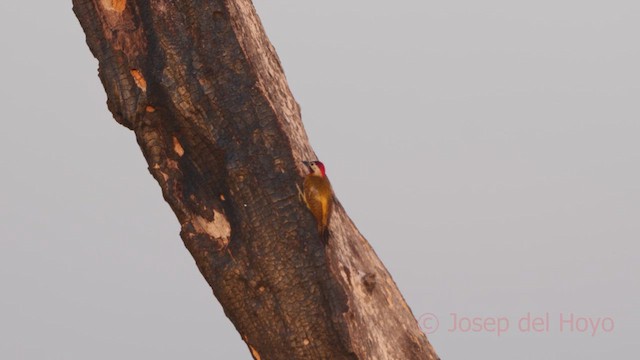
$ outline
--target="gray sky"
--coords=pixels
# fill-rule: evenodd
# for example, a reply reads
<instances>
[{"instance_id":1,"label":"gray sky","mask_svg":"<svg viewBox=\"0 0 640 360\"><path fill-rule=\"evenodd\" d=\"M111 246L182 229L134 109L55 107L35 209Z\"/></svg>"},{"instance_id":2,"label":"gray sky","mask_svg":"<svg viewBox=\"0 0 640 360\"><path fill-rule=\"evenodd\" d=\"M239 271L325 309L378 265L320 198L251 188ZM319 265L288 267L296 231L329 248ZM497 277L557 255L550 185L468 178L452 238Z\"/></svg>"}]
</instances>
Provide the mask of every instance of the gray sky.
<instances>
[{"instance_id":1,"label":"gray sky","mask_svg":"<svg viewBox=\"0 0 640 360\"><path fill-rule=\"evenodd\" d=\"M506 359L630 359L637 353L640 256L640 107L640 3L636 1L456 1L424 2L255 0L258 11L282 62L292 89L302 107L304 123L315 150L326 165L338 197L391 272L412 309L426 329L434 329L433 313L441 326L429 337L443 359L485 358ZM97 63L91 56L69 1L13 2L0 2L0 69L3 128L0 143L0 359L165 359L188 358L249 359L248 351L218 305L178 236L179 226L147 169L132 133L116 123L106 109L106 97L97 77ZM528 313L550 319L540 332L521 330L519 320ZM491 319L508 326L498 335Z\"/></svg>"}]
</instances>

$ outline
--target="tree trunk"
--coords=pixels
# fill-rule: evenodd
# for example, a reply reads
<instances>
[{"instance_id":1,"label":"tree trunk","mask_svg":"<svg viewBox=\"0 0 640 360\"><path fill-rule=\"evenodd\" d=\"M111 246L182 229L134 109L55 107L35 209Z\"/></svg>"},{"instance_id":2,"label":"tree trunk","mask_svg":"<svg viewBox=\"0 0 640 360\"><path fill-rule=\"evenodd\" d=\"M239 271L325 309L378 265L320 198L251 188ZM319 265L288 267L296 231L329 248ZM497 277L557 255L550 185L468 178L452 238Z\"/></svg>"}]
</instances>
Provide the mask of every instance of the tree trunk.
<instances>
[{"instance_id":1,"label":"tree trunk","mask_svg":"<svg viewBox=\"0 0 640 360\"><path fill-rule=\"evenodd\" d=\"M331 219L329 245L324 247L318 236L314 219L298 196L296 187L306 172L301 161L316 159L301 123L300 110L289 89L281 65L250 0L73 0L74 10L84 30L90 50L99 61L99 75L108 96L107 106L118 122L134 131L150 170L181 225L181 237L218 300L256 359L434 359L438 358L382 263L337 202Z\"/></svg>"}]
</instances>

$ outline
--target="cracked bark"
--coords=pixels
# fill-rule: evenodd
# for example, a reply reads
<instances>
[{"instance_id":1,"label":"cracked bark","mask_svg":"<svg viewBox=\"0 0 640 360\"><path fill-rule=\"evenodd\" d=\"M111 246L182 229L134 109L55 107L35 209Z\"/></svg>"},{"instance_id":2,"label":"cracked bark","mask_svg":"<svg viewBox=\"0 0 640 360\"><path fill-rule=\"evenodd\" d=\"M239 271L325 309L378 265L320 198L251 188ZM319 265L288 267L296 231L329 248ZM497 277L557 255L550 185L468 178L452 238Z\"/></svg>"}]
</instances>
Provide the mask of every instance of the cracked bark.
<instances>
[{"instance_id":1,"label":"cracked bark","mask_svg":"<svg viewBox=\"0 0 640 360\"><path fill-rule=\"evenodd\" d=\"M107 105L117 122L133 130L151 171L181 225L181 237L200 270L255 359L438 359L383 264L337 202L330 226L330 243L326 249L320 242L313 217L298 198L295 184L300 183L305 170L301 160L316 159L301 123L300 110L289 89L277 55L268 40L250 0L73 0L74 10L84 30L90 50L99 62L99 75L108 96Z\"/></svg>"}]
</instances>

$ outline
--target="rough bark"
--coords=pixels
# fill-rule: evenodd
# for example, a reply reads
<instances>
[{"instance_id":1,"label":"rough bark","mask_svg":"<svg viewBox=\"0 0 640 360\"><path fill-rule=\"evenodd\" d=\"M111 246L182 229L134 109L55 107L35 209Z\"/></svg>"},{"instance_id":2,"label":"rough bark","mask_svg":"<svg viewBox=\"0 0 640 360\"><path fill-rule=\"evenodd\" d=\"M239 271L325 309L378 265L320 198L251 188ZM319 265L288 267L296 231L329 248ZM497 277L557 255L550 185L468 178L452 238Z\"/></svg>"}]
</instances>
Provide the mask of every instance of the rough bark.
<instances>
[{"instance_id":1,"label":"rough bark","mask_svg":"<svg viewBox=\"0 0 640 360\"><path fill-rule=\"evenodd\" d=\"M181 236L200 271L256 359L438 359L383 264L338 203L330 223L330 243L325 249L318 236L314 219L297 196L296 184L300 183L305 171L301 161L315 158L301 122L300 110L289 89L277 55L266 36L250 0L73 0L74 10L84 30L90 50L99 61L99 75L108 96L107 106L118 122L134 131L150 170L181 225Z\"/></svg>"}]
</instances>

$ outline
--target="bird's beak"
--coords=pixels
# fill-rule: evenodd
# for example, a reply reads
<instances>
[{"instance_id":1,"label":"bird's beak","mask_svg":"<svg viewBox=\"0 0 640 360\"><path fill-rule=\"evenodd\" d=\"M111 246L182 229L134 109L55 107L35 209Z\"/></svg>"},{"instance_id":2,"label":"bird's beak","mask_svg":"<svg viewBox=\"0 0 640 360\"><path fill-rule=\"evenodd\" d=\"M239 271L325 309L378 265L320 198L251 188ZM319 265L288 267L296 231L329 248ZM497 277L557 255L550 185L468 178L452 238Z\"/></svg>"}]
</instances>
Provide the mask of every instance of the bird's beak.
<instances>
[{"instance_id":1,"label":"bird's beak","mask_svg":"<svg viewBox=\"0 0 640 360\"><path fill-rule=\"evenodd\" d=\"M310 167L310 164L312 164L308 161L302 161L302 162L305 166Z\"/></svg>"}]
</instances>

